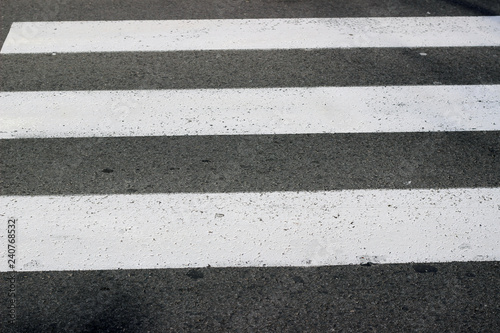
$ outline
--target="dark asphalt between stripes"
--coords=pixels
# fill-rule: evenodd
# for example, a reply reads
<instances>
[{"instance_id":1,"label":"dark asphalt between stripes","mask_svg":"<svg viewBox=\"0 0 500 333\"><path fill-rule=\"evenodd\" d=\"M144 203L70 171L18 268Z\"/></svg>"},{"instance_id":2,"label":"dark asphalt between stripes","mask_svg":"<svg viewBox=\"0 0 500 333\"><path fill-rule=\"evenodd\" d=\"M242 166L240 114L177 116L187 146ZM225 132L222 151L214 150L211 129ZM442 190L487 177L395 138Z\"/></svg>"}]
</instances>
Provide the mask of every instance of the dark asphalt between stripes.
<instances>
[{"instance_id":1,"label":"dark asphalt between stripes","mask_svg":"<svg viewBox=\"0 0 500 333\"><path fill-rule=\"evenodd\" d=\"M377 48L298 50L281 50L149 52L86 53L68 54L6 54L0 55L0 90L5 91L88 90L176 89L205 88L299 87L326 86L420 85L447 84L500 84L500 47L475 47L471 48Z\"/></svg>"},{"instance_id":2,"label":"dark asphalt between stripes","mask_svg":"<svg viewBox=\"0 0 500 333\"><path fill-rule=\"evenodd\" d=\"M286 135L196 136L162 137L70 138L1 140L0 176L2 180L1 195L45 195L199 192L311 191L353 189L461 188L466 187L500 187L500 131L487 132L409 133Z\"/></svg>"},{"instance_id":3,"label":"dark asphalt between stripes","mask_svg":"<svg viewBox=\"0 0 500 333\"><path fill-rule=\"evenodd\" d=\"M43 272L17 273L15 279L19 295L17 307L18 321L15 326L8 326L5 316L0 317L1 332L253 332L388 332L392 333L423 332L500 332L500 263L478 263L409 264L360 266L270 268L217 268L150 270L89 271ZM0 304L6 304L6 280L12 273L0 273Z\"/></svg>"}]
</instances>

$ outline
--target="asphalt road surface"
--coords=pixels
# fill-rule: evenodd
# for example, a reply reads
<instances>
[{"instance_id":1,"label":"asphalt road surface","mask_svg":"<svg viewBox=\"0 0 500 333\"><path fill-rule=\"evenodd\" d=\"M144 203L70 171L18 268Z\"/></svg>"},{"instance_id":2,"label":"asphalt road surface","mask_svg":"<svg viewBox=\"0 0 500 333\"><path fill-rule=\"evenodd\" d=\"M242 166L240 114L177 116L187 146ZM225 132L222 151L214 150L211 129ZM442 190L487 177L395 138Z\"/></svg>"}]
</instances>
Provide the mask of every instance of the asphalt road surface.
<instances>
[{"instance_id":1,"label":"asphalt road surface","mask_svg":"<svg viewBox=\"0 0 500 333\"><path fill-rule=\"evenodd\" d=\"M0 240L0 332L500 332L500 137L500 44L479 38L476 46L454 45L441 35L442 46L411 46L404 37L401 44L384 47L251 48L108 51L91 50L98 43L91 41L88 51L7 51L8 45L34 46L44 31L31 25L15 27L14 22L76 21L75 29L84 29L87 21L193 20L197 25L220 19L295 19L294 26L308 26L301 19L343 19L355 40L357 26L349 19L378 18L380 31L404 18L417 20L459 18L449 25L451 33L460 29L494 37L500 34L500 2L482 0L377 1L359 0L270 1L180 0L164 1L0 0L0 214L2 221ZM180 128L166 124L148 134L135 135L157 104L174 115L181 107L187 115L179 118L181 130L210 134L176 134ZM382 116L353 116L357 110L348 102L337 101L356 92L385 92L366 99L366 107ZM305 100L305 95L322 87L338 97ZM166 90L187 98L157 95L158 103L149 103L149 92ZM149 32L135 27L126 38L146 40ZM440 105L431 116L419 109L424 103ZM215 102L194 99L195 94L204 94L210 88ZM472 17L494 29L466 26ZM252 125L253 114L270 117L260 125ZM405 130L407 123L422 122L423 130ZM370 30L359 38L361 45L375 38ZM77 132L63 129L76 123L89 130ZM327 115L347 110L337 124ZM206 28L186 31L202 39ZM414 93L407 87L431 87L424 93ZM412 119L399 118L389 112L408 112ZM394 98L380 88L394 86ZM268 34L271 29L258 27L257 33ZM295 96L280 101L280 92ZM291 119L300 112L314 115ZM101 107L106 114L91 114ZM260 98L242 97L255 92ZM232 97L214 97L227 92Z\"/></svg>"}]
</instances>

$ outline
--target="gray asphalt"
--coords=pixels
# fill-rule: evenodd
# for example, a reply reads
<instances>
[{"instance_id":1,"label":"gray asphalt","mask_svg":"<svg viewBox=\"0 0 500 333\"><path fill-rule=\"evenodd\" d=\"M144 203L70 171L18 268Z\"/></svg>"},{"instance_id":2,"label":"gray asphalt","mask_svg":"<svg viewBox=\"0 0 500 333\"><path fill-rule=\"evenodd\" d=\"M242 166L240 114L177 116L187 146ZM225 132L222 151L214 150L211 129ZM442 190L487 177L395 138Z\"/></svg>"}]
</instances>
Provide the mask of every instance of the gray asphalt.
<instances>
[{"instance_id":1,"label":"gray asphalt","mask_svg":"<svg viewBox=\"0 0 500 333\"><path fill-rule=\"evenodd\" d=\"M207 268L197 269L18 273L15 279L19 294L17 312L19 319L15 327L6 325L3 316L1 332L357 332L498 332L500 328L500 263L452 263L426 265L418 264L326 267L308 268L249 268L229 269ZM2 283L0 301L4 301L6 284ZM10 275L2 274L2 280Z\"/></svg>"},{"instance_id":2,"label":"gray asphalt","mask_svg":"<svg viewBox=\"0 0 500 333\"><path fill-rule=\"evenodd\" d=\"M0 332L409 332L500 332L500 262L474 262L320 267L201 268L189 269L0 273ZM247 136L97 138L0 140L0 195L53 195L133 193L294 191L305 190L492 187L500 187L500 131L481 132ZM177 52L14 55L0 55L0 91L223 88L260 87L477 84L500 84L500 47L400 49L388 49ZM349 0L237 0L173 0L113 1L51 0L40 2L25 0L0 0L0 46L12 22L19 21L324 17L435 16L500 15L500 2L484 0ZM9 290L15 288L17 324L9 324Z\"/></svg>"},{"instance_id":3,"label":"gray asphalt","mask_svg":"<svg viewBox=\"0 0 500 333\"><path fill-rule=\"evenodd\" d=\"M0 87L1 91L72 90L168 89L209 88L295 87L326 86L420 85L459 84L500 84L500 47L476 47L472 48L417 48L413 49L399 48L335 49L315 50L223 51L195 52L102 53L19 55L0 55L0 74L2 78Z\"/></svg>"},{"instance_id":4,"label":"gray asphalt","mask_svg":"<svg viewBox=\"0 0 500 333\"><path fill-rule=\"evenodd\" d=\"M46 195L193 192L316 191L321 190L364 189L454 188L475 187L500 187L500 132L482 132L349 134L211 136L45 139L0 140L2 155L0 162L1 195Z\"/></svg>"}]
</instances>

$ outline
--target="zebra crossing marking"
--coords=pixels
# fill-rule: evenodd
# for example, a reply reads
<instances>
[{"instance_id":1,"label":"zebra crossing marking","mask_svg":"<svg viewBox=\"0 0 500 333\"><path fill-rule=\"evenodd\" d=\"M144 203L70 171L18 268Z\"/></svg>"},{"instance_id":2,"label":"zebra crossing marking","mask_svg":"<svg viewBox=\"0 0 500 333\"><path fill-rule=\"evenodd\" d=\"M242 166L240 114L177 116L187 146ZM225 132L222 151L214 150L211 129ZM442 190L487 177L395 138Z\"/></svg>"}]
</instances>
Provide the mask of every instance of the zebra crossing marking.
<instances>
[{"instance_id":1,"label":"zebra crossing marking","mask_svg":"<svg viewBox=\"0 0 500 333\"><path fill-rule=\"evenodd\" d=\"M378 132L477 131L500 130L500 85L473 85L469 86L403 86L381 87L329 87L295 88L225 89L106 91L19 92L0 92L0 103L5 107L0 125L0 138L87 137L150 136L277 134L351 133Z\"/></svg>"},{"instance_id":2,"label":"zebra crossing marking","mask_svg":"<svg viewBox=\"0 0 500 333\"><path fill-rule=\"evenodd\" d=\"M195 267L280 266L307 266L357 264L368 261L382 263L467 261L500 260L500 188L476 188L470 189L376 190L357 190L306 192L151 194L145 195L16 196L0 197L0 207L5 207L3 213L17 219L17 233L20 246L16 266L19 271L138 269ZM2 251L1 271L7 271L5 255Z\"/></svg>"},{"instance_id":3,"label":"zebra crossing marking","mask_svg":"<svg viewBox=\"0 0 500 333\"><path fill-rule=\"evenodd\" d=\"M400 17L378 18L307 18L285 19L234 19L200 20L101 21L21 22L13 23L0 53L49 53L149 51L272 49L298 49L388 47L449 47L500 46L500 16L485 16L483 17Z\"/></svg>"},{"instance_id":4,"label":"zebra crossing marking","mask_svg":"<svg viewBox=\"0 0 500 333\"><path fill-rule=\"evenodd\" d=\"M389 190L349 190L309 192L187 193L128 195L11 196L0 196L0 202L5 209L1 214L19 220L19 239L23 246L19 253L19 270L125 269L218 266L297 266L354 264L369 260L378 263L500 260L499 225L500 188ZM0 99L8 111L0 128L0 139L102 136L211 135L392 132L453 131L499 131L499 85L455 86L403 86L166 90L1 92ZM500 46L500 16L486 17L438 17L213 20L45 22L14 22L1 51L2 54L149 51L422 47L455 47ZM420 56L428 56L430 52L419 52Z\"/></svg>"}]
</instances>

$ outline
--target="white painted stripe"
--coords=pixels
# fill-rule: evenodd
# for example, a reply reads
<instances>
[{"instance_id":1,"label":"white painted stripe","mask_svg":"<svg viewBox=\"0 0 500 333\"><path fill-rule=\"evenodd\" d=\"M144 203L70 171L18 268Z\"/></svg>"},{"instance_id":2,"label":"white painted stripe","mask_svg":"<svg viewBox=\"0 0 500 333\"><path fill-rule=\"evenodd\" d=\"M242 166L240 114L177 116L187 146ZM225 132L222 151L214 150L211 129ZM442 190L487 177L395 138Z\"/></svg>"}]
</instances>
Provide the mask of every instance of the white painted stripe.
<instances>
[{"instance_id":1,"label":"white painted stripe","mask_svg":"<svg viewBox=\"0 0 500 333\"><path fill-rule=\"evenodd\" d=\"M500 260L500 188L479 188L475 189L413 190L355 190L319 192L224 193L220 194L179 194L0 197L1 216L17 219L17 267L18 271L65 270L135 269L217 266L296 266L354 264L366 261L385 263ZM1 250L0 259L1 271L8 271L5 251ZM0 235L1 249L7 249L5 229Z\"/></svg>"},{"instance_id":2,"label":"white painted stripe","mask_svg":"<svg viewBox=\"0 0 500 333\"><path fill-rule=\"evenodd\" d=\"M397 47L500 46L500 16L485 16L483 17L415 17L367 18L259 19L142 21L29 22L21 22L13 23L1 52L7 53L94 52L135 51L219 50L234 49L298 49L376 47Z\"/></svg>"},{"instance_id":3,"label":"white painted stripe","mask_svg":"<svg viewBox=\"0 0 500 333\"><path fill-rule=\"evenodd\" d=\"M34 92L0 92L0 103L3 108L0 125L0 139L42 137L93 137L138 136L225 135L260 134L404 132L492 130L500 130L500 85L480 85L476 86L404 86L382 87L341 87L187 90L94 91Z\"/></svg>"}]
</instances>

